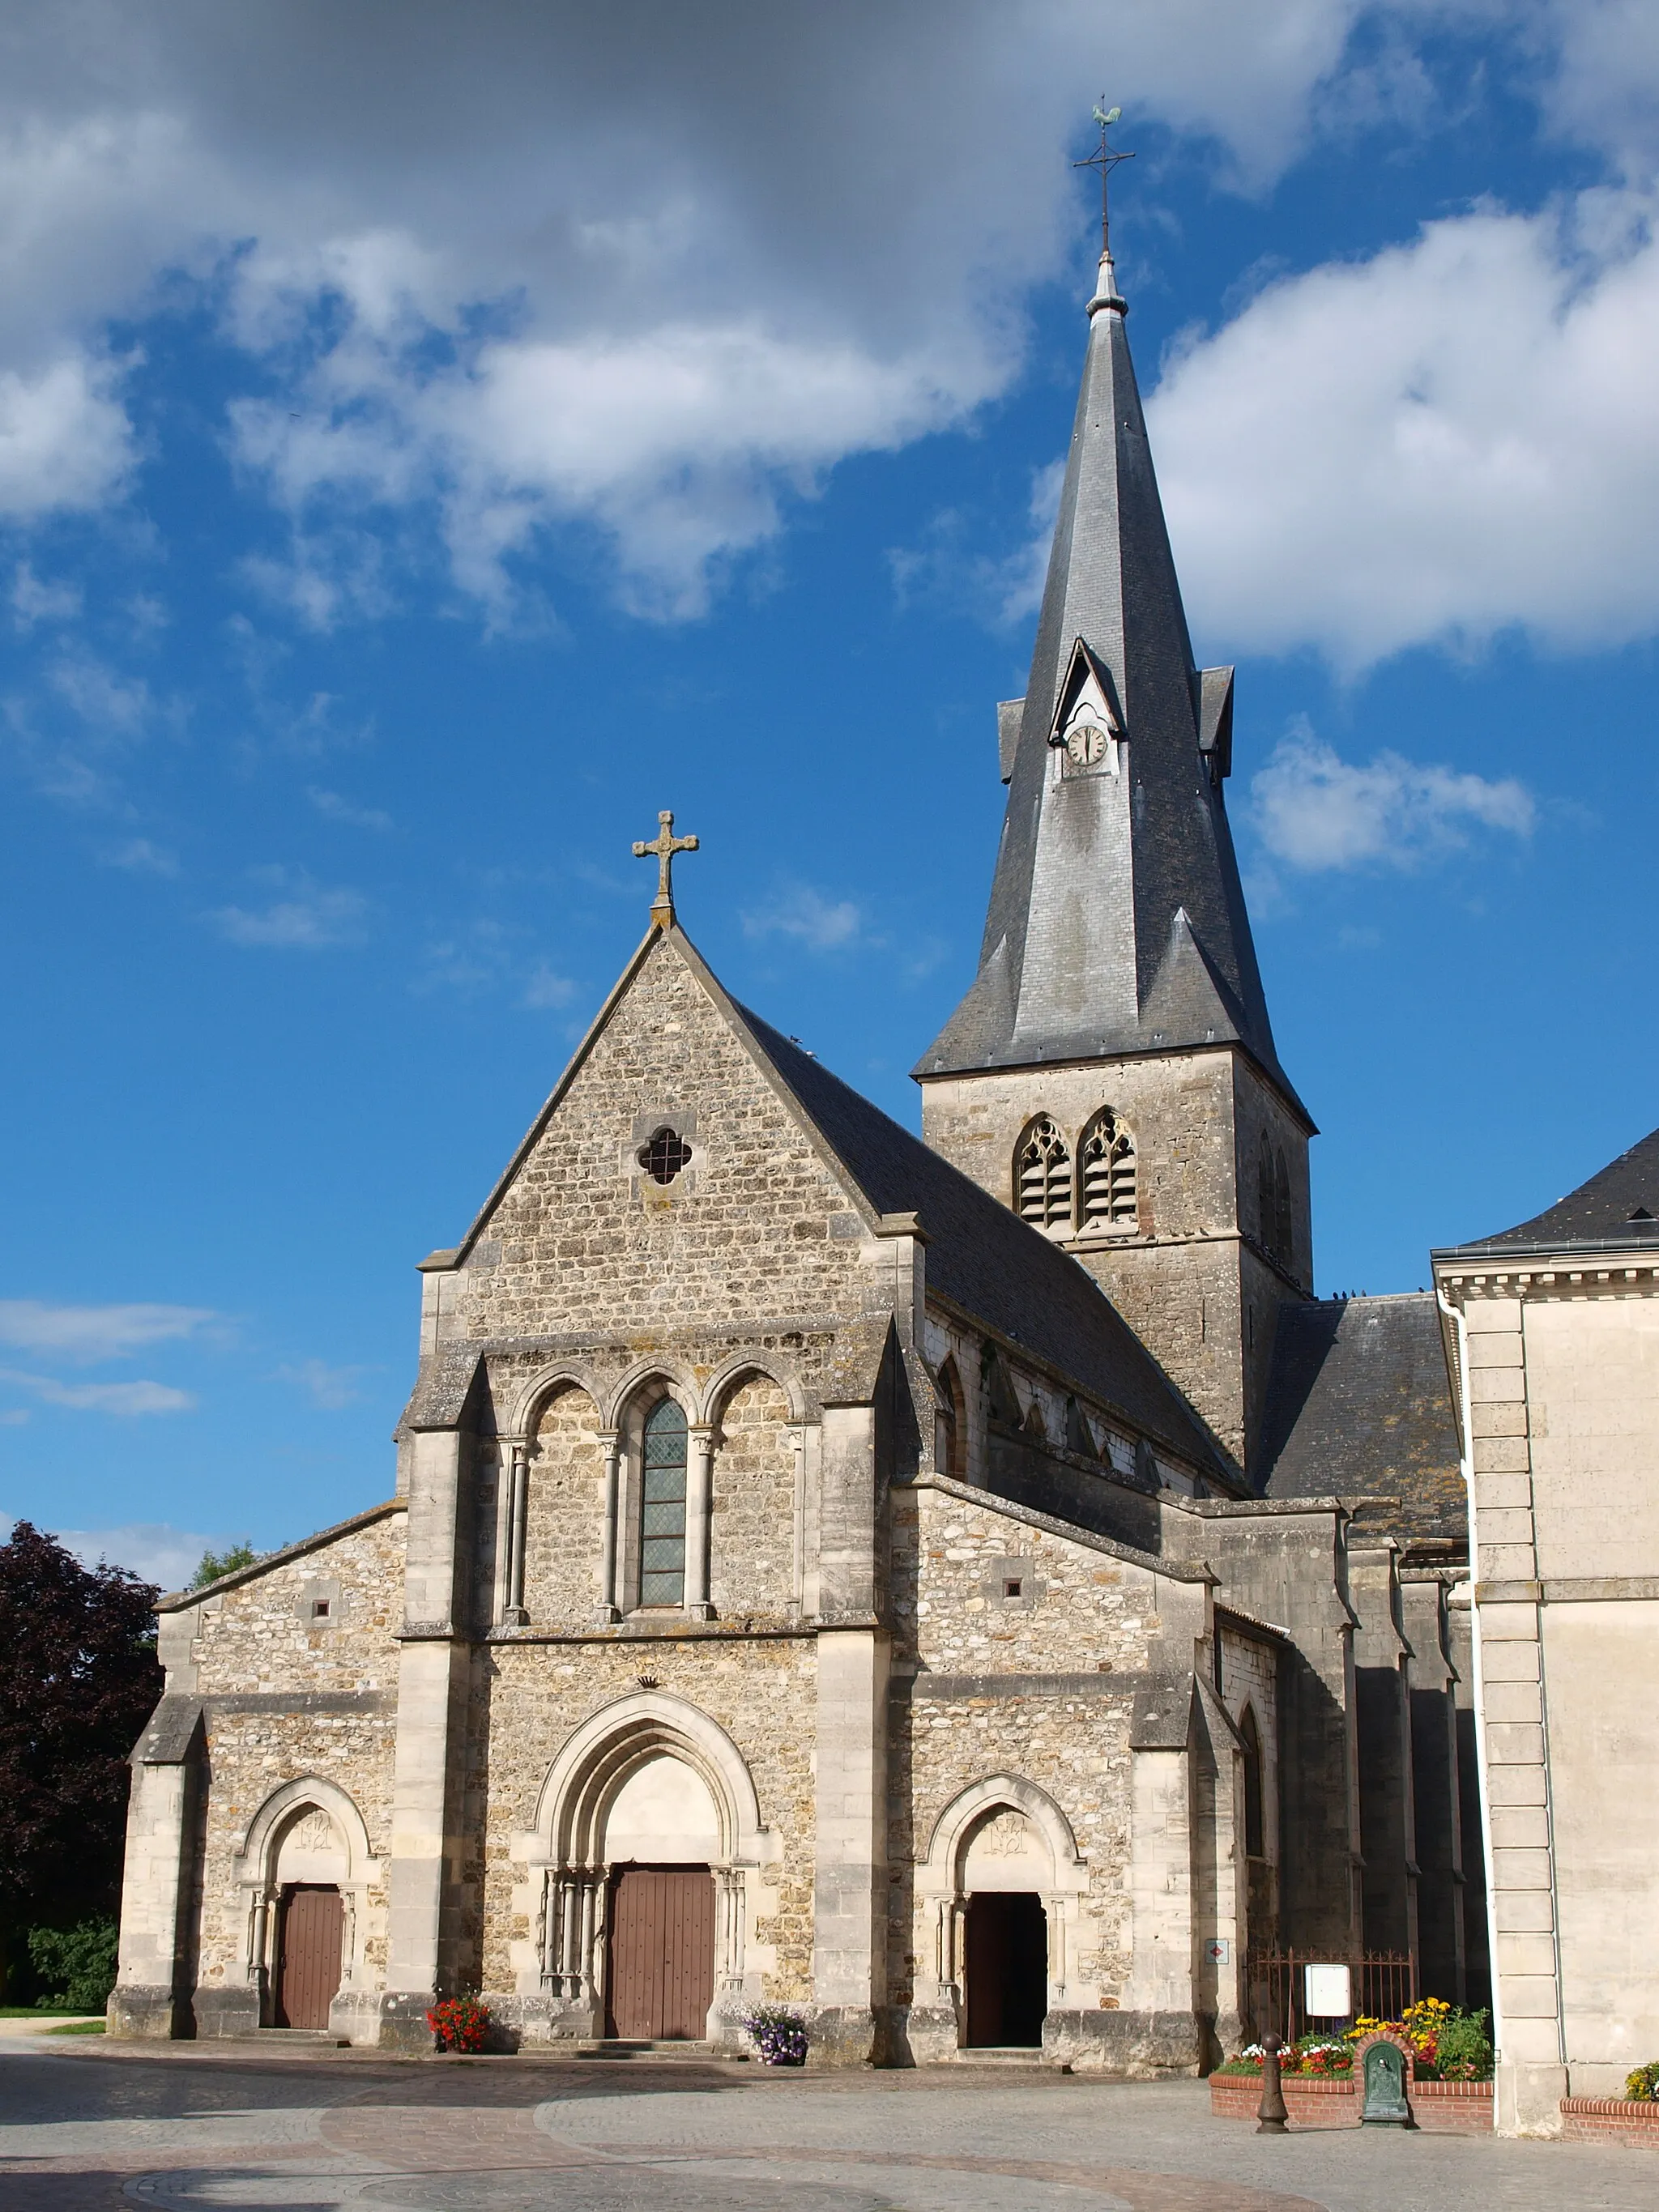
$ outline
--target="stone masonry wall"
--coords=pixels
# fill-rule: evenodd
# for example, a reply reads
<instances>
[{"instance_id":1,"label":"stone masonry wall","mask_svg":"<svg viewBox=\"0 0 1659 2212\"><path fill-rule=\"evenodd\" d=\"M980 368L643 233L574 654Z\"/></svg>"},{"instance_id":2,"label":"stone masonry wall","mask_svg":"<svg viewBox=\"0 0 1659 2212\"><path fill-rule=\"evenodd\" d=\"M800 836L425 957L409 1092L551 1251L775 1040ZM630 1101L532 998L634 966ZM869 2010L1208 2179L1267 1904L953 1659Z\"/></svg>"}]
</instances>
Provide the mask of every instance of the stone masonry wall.
<instances>
[{"instance_id":1,"label":"stone masonry wall","mask_svg":"<svg viewBox=\"0 0 1659 2212\"><path fill-rule=\"evenodd\" d=\"M520 1973L537 1967L533 1939L540 1893L509 1855L513 1835L531 1829L548 1767L572 1729L605 1705L635 1691L641 1671L649 1668L665 1691L694 1704L725 1728L747 1763L757 1792L762 1824L781 1835L782 1862L765 1870L749 1968L764 1972L767 1997L799 2002L811 1996L814 1832L812 1714L816 1696L816 1646L810 1637L702 1637L558 1644L493 1643L476 1680L471 1717L472 1790L483 1813L477 1832L478 1864L465 1869L466 1879L481 1881L484 1902L480 1978L485 1993L511 1994Z\"/></svg>"},{"instance_id":2,"label":"stone masonry wall","mask_svg":"<svg viewBox=\"0 0 1659 2212\"><path fill-rule=\"evenodd\" d=\"M1117 2008L1127 1992L1132 1965L1129 1732L1136 1683L1153 1663L1189 1665L1204 1614L1203 1585L1184 1583L922 1483L895 1494L892 1504L896 1687L890 1782L891 1894L889 1960L894 2002L911 2002L916 1975L928 1973L932 1935L915 1899L908 1869L926 1855L939 1814L967 1787L1004 1771L1046 1790L1064 1813L1090 1867L1089 1887L1062 1938L1051 1929L1051 1962L1062 1940L1067 2006Z\"/></svg>"},{"instance_id":3,"label":"stone masonry wall","mask_svg":"<svg viewBox=\"0 0 1659 2212\"><path fill-rule=\"evenodd\" d=\"M788 1432L789 1407L786 1395L769 1377L757 1376L743 1382L727 1401L720 1419L720 1442L713 1463L710 1542L711 1599L720 1619L744 1617L781 1619L790 1611L794 1569L795 1457Z\"/></svg>"},{"instance_id":4,"label":"stone masonry wall","mask_svg":"<svg viewBox=\"0 0 1659 2212\"><path fill-rule=\"evenodd\" d=\"M392 1638L402 1620L404 1515L399 1510L244 1583L204 1604L196 1643L197 1687L206 1704L208 1788L203 1860L198 1982L209 1989L240 1977L246 1952L245 1901L231 1877L232 1860L251 1820L277 1787L309 1775L333 1783L356 1804L381 1863L389 1853L398 1648ZM385 1967L384 1894L378 1888L368 1894L365 1959L372 1986ZM317 1711L301 1703L307 1692L380 1692L385 1704L374 1709ZM304 1614L319 1585L329 1592L331 1626L311 1626ZM273 1700L253 1710L235 1709L244 1697ZM287 1711L274 1702L286 1696L295 1700Z\"/></svg>"},{"instance_id":5,"label":"stone masonry wall","mask_svg":"<svg viewBox=\"0 0 1659 2212\"><path fill-rule=\"evenodd\" d=\"M586 1392L573 1386L556 1392L542 1411L529 1456L526 1521L525 1604L532 1627L570 1628L587 1624L600 1601L604 1541L604 1451L599 1438L599 1413Z\"/></svg>"},{"instance_id":6,"label":"stone masonry wall","mask_svg":"<svg viewBox=\"0 0 1659 2212\"><path fill-rule=\"evenodd\" d=\"M862 1224L849 1201L671 939L659 936L490 1216L468 1267L444 1285L441 1334L502 1338L621 1328L647 1341L703 1322L860 1311L863 1301L858 1255ZM668 1187L642 1173L635 1155L657 1121L673 1124L692 1146L692 1162Z\"/></svg>"}]
</instances>

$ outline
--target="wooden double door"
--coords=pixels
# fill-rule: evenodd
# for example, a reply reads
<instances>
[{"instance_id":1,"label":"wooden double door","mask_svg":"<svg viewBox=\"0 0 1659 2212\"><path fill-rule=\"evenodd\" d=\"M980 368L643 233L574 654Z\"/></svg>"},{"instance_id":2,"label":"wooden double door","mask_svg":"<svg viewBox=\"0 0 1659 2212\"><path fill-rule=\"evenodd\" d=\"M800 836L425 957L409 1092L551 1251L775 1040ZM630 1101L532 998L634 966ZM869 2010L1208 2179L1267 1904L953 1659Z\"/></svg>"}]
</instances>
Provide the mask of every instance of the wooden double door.
<instances>
[{"instance_id":1,"label":"wooden double door","mask_svg":"<svg viewBox=\"0 0 1659 2212\"><path fill-rule=\"evenodd\" d=\"M343 1902L337 1887L295 1883L284 1888L279 1907L276 1984L275 2025L292 2028L327 2028L330 2003L340 1986L343 1960Z\"/></svg>"},{"instance_id":2,"label":"wooden double door","mask_svg":"<svg viewBox=\"0 0 1659 2212\"><path fill-rule=\"evenodd\" d=\"M606 1996L606 2034L626 2039L702 2039L714 1991L714 1882L708 1867L629 1867L612 1875L609 1909L609 1966Z\"/></svg>"}]
</instances>

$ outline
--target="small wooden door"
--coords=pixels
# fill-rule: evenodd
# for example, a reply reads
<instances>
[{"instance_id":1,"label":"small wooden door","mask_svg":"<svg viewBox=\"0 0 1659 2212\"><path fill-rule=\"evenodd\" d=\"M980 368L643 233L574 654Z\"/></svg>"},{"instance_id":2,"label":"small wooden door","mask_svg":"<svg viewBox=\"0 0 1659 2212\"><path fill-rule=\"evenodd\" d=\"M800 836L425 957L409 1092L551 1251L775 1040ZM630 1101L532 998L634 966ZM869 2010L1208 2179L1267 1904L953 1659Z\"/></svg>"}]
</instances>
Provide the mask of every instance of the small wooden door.
<instances>
[{"instance_id":1,"label":"small wooden door","mask_svg":"<svg viewBox=\"0 0 1659 2212\"><path fill-rule=\"evenodd\" d=\"M707 2033L707 2016L713 1997L714 1887L710 1871L706 1868L626 1868L614 1876L611 1899L607 2033L630 2039L702 2039Z\"/></svg>"},{"instance_id":2,"label":"small wooden door","mask_svg":"<svg viewBox=\"0 0 1659 2212\"><path fill-rule=\"evenodd\" d=\"M293 2028L327 2028L330 2003L341 1984L343 1906L339 1891L331 1886L292 1885L284 1893L279 1917L276 2025Z\"/></svg>"},{"instance_id":3,"label":"small wooden door","mask_svg":"<svg viewBox=\"0 0 1659 2212\"><path fill-rule=\"evenodd\" d=\"M967 1915L965 1972L968 2045L978 2047L1038 2047L1047 2005L1047 1917L1039 1896L1024 1893L988 1893L971 1898Z\"/></svg>"}]
</instances>

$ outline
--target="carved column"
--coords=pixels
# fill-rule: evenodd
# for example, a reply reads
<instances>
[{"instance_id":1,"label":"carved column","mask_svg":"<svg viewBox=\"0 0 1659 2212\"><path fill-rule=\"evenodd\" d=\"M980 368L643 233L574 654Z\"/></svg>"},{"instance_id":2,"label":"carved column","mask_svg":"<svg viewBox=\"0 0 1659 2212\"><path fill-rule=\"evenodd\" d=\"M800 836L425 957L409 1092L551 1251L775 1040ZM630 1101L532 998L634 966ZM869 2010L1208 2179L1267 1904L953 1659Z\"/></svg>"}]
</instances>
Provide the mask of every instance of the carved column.
<instances>
[{"instance_id":1,"label":"carved column","mask_svg":"<svg viewBox=\"0 0 1659 2212\"><path fill-rule=\"evenodd\" d=\"M599 1439L604 1449L604 1522L599 1620L601 1625L619 1621L622 1569L620 1542L620 1445L617 1431L599 1431Z\"/></svg>"},{"instance_id":2,"label":"carved column","mask_svg":"<svg viewBox=\"0 0 1659 2212\"><path fill-rule=\"evenodd\" d=\"M707 1425L690 1428L688 1434L688 1475L684 1607L692 1618L706 1620L714 1617L709 1597L710 1551L714 1430Z\"/></svg>"},{"instance_id":3,"label":"carved column","mask_svg":"<svg viewBox=\"0 0 1659 2212\"><path fill-rule=\"evenodd\" d=\"M524 1441L503 1439L501 1446L502 1462L499 1478L504 1495L504 1534L506 1550L506 1569L501 1622L507 1626L528 1626L530 1617L525 1606L526 1556L528 1500L528 1446Z\"/></svg>"}]
</instances>

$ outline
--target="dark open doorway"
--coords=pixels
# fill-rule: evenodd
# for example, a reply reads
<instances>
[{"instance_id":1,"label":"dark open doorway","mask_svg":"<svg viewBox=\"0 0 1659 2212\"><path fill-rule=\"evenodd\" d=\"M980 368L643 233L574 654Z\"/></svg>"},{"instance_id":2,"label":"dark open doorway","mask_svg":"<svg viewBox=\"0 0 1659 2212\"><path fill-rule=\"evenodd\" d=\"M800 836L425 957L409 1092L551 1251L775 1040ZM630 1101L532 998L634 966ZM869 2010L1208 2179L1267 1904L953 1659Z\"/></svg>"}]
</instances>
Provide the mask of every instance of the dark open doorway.
<instances>
[{"instance_id":1,"label":"dark open doorway","mask_svg":"<svg viewBox=\"0 0 1659 2212\"><path fill-rule=\"evenodd\" d=\"M1047 1916L1038 1896L1026 1893L990 1893L970 1899L966 1917L967 2044L973 2047L1040 2047L1048 1995Z\"/></svg>"}]
</instances>

